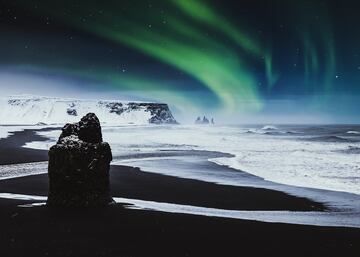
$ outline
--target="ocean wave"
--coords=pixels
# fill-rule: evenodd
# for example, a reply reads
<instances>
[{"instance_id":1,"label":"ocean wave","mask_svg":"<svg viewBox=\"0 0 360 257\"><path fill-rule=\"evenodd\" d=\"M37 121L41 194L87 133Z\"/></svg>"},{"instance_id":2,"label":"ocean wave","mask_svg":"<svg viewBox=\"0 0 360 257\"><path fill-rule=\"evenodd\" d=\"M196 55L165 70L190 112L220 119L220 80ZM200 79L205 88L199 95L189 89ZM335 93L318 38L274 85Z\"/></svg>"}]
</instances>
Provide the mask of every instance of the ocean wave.
<instances>
[{"instance_id":1,"label":"ocean wave","mask_svg":"<svg viewBox=\"0 0 360 257\"><path fill-rule=\"evenodd\" d=\"M243 133L247 134L251 134L264 135L277 135L284 134L287 132L277 131L265 130L257 129L259 130L252 129L250 129Z\"/></svg>"},{"instance_id":2,"label":"ocean wave","mask_svg":"<svg viewBox=\"0 0 360 257\"><path fill-rule=\"evenodd\" d=\"M262 134L269 135L282 135L287 133L288 132L278 131L269 131Z\"/></svg>"},{"instance_id":3,"label":"ocean wave","mask_svg":"<svg viewBox=\"0 0 360 257\"><path fill-rule=\"evenodd\" d=\"M291 131L287 131L279 130L269 129L265 130L261 129L249 129L246 131L241 133L250 134L267 135L291 135L302 134L297 132Z\"/></svg>"},{"instance_id":4,"label":"ocean wave","mask_svg":"<svg viewBox=\"0 0 360 257\"><path fill-rule=\"evenodd\" d=\"M356 142L355 140L347 138L345 138L337 136L321 136L317 137L314 137L307 139L311 141L326 142Z\"/></svg>"},{"instance_id":5,"label":"ocean wave","mask_svg":"<svg viewBox=\"0 0 360 257\"><path fill-rule=\"evenodd\" d=\"M260 129L263 130L276 130L279 129L275 126L269 125L265 125L265 126Z\"/></svg>"},{"instance_id":6,"label":"ocean wave","mask_svg":"<svg viewBox=\"0 0 360 257\"><path fill-rule=\"evenodd\" d=\"M298 134L302 135L304 133L302 132L288 131L286 131L286 134L293 135L297 135Z\"/></svg>"},{"instance_id":7,"label":"ocean wave","mask_svg":"<svg viewBox=\"0 0 360 257\"><path fill-rule=\"evenodd\" d=\"M360 134L360 132L358 131L347 131L346 134Z\"/></svg>"}]
</instances>

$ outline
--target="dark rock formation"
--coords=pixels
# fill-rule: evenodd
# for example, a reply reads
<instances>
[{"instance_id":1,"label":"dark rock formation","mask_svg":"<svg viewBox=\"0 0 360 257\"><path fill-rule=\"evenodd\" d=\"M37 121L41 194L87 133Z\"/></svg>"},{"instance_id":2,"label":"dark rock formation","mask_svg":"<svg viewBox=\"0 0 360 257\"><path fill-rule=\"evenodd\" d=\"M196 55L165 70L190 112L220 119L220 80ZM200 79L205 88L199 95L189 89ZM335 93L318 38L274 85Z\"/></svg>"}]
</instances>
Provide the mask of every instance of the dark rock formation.
<instances>
[{"instance_id":1,"label":"dark rock formation","mask_svg":"<svg viewBox=\"0 0 360 257\"><path fill-rule=\"evenodd\" d=\"M209 120L204 116L202 122L204 124L209 124Z\"/></svg>"},{"instance_id":2,"label":"dark rock formation","mask_svg":"<svg viewBox=\"0 0 360 257\"><path fill-rule=\"evenodd\" d=\"M71 103L67 109L67 114L73 116L78 116L77 109L76 110L76 105L75 103Z\"/></svg>"},{"instance_id":3,"label":"dark rock formation","mask_svg":"<svg viewBox=\"0 0 360 257\"><path fill-rule=\"evenodd\" d=\"M173 116L167 104L149 103L148 104L144 103L145 104L140 104L140 106L143 106L150 112L152 117L149 119L149 123L156 124L177 124L177 122Z\"/></svg>"},{"instance_id":4,"label":"dark rock formation","mask_svg":"<svg viewBox=\"0 0 360 257\"><path fill-rule=\"evenodd\" d=\"M202 124L201 118L199 117L197 117L196 121L195 119L195 124Z\"/></svg>"},{"instance_id":5,"label":"dark rock formation","mask_svg":"<svg viewBox=\"0 0 360 257\"><path fill-rule=\"evenodd\" d=\"M195 124L209 124L210 123L208 119L208 118L205 117L207 116L203 116L203 119L202 119L199 117L198 116L195 122Z\"/></svg>"},{"instance_id":6,"label":"dark rock formation","mask_svg":"<svg viewBox=\"0 0 360 257\"><path fill-rule=\"evenodd\" d=\"M135 103L132 102L128 103L128 111L138 110L143 109L147 112L150 112L151 116L150 120L149 118L149 123L156 124L177 124L177 122L174 118L167 104L157 103Z\"/></svg>"},{"instance_id":7,"label":"dark rock formation","mask_svg":"<svg viewBox=\"0 0 360 257\"><path fill-rule=\"evenodd\" d=\"M67 114L73 116L77 116L77 110L76 109L68 108L67 110Z\"/></svg>"},{"instance_id":8,"label":"dark rock formation","mask_svg":"<svg viewBox=\"0 0 360 257\"><path fill-rule=\"evenodd\" d=\"M100 123L95 114L89 113L81 119L80 123L67 124L63 127L62 132L56 145L51 147L49 153L49 163L48 172L50 185L49 186L49 194L47 202L47 206L64 207L85 207L106 206L114 202L110 195L109 180L110 161L112 160L112 155L110 147L108 143L102 142L102 136Z\"/></svg>"},{"instance_id":9,"label":"dark rock formation","mask_svg":"<svg viewBox=\"0 0 360 257\"><path fill-rule=\"evenodd\" d=\"M109 110L109 113L115 113L121 115L124 113L128 113L134 111L138 111L143 110L146 112L150 112L150 116L149 123L156 124L177 124L177 122L173 116L167 104L159 103L149 103L135 102L131 102L124 104L117 102L100 101L98 104L104 107Z\"/></svg>"}]
</instances>

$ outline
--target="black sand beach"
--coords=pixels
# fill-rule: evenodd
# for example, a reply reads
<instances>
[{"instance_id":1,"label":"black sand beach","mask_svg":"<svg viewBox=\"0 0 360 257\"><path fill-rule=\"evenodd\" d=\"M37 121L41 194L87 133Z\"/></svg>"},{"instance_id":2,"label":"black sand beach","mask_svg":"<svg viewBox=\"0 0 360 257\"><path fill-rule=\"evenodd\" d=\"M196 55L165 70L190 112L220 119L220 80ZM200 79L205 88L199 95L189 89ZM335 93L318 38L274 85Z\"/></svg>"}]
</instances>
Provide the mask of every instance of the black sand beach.
<instances>
[{"instance_id":1,"label":"black sand beach","mask_svg":"<svg viewBox=\"0 0 360 257\"><path fill-rule=\"evenodd\" d=\"M47 161L48 159L48 151L42 150L38 150L34 151L33 149L25 148L21 147L26 144L24 143L32 142L28 140L39 141L45 141L48 139L36 134L35 130L30 129L26 129L21 131L12 132L12 135L6 138L0 139L0 165L8 164L12 164L32 162ZM36 131L45 131L52 130L55 128L45 128Z\"/></svg>"},{"instance_id":2,"label":"black sand beach","mask_svg":"<svg viewBox=\"0 0 360 257\"><path fill-rule=\"evenodd\" d=\"M69 210L51 209L44 207L23 208L17 205L30 203L28 201L0 199L0 256L360 256L360 229L293 225L208 217L191 215L173 214L150 211L125 209L121 204L103 209ZM131 167L119 166L111 166L111 187L113 196L164 202L237 210L296 210L300 211L321 210L325 208L322 204L313 202L307 199L290 196L284 193L270 190L242 187L224 186L198 181L148 173ZM35 140L34 131L27 130L23 132L18 132L6 139L0 140L1 164L42 161L47 159L46 151L41 151L19 148L22 144ZM39 195L47 195L47 174L0 181L0 192Z\"/></svg>"}]
</instances>

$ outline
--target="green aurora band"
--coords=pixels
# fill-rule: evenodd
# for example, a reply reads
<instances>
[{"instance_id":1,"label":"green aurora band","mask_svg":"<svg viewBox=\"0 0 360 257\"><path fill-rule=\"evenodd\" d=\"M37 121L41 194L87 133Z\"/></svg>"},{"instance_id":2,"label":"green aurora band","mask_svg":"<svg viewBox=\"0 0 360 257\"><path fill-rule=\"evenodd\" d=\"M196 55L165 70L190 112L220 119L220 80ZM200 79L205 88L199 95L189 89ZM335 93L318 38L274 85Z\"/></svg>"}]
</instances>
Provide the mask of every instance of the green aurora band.
<instances>
[{"instance_id":1,"label":"green aurora band","mask_svg":"<svg viewBox=\"0 0 360 257\"><path fill-rule=\"evenodd\" d=\"M46 13L50 13L59 19L65 19L64 21L95 34L126 45L164 62L188 74L208 87L219 98L222 110L235 111L260 110L262 103L260 94L258 90L258 82L255 75L251 73L245 60L241 60L235 50L223 45L221 41L205 36L207 29L217 30L231 39L246 52L261 61L265 58L264 66L267 70L267 73L270 77L271 62L267 57L266 51L261 49L260 44L240 31L200 1L170 1L165 4L166 9L172 12L169 14L160 9L145 13L140 18L135 4L130 10L127 18L119 17L120 4L114 3L100 14L98 13L89 18L87 13L92 13L92 10L99 10L102 6L89 3L85 9L75 8L73 14L69 16L59 15L63 3L45 9ZM135 84L120 80L115 77L114 81L122 84ZM185 20L173 9L182 11L186 16ZM151 15L151 13L163 13L160 21L157 15ZM197 8L200 12L192 12L193 8ZM84 20L82 17L86 17L86 24ZM206 24L206 28L200 25ZM134 83L139 85L145 83Z\"/></svg>"}]
</instances>

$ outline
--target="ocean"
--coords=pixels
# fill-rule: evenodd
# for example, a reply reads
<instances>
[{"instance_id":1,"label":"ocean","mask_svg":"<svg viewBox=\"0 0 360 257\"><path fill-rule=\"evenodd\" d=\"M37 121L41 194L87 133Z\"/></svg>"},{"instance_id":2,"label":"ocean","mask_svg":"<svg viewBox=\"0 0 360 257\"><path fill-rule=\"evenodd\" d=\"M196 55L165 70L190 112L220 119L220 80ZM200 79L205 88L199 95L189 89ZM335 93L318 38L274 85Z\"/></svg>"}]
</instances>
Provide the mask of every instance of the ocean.
<instances>
[{"instance_id":1,"label":"ocean","mask_svg":"<svg viewBox=\"0 0 360 257\"><path fill-rule=\"evenodd\" d=\"M146 171L231 185L243 185L243 172L269 181L287 185L360 194L360 125L243 125L231 126L175 125L167 126L131 126L103 127L103 137L112 147L114 158L113 164L131 165L139 167ZM39 132L51 139L47 142L30 142L26 147L46 149L57 140L61 131ZM218 165L231 168L227 169L214 168L212 171L209 166L193 165L202 163L205 165L205 161L209 161Z\"/></svg>"}]
</instances>

